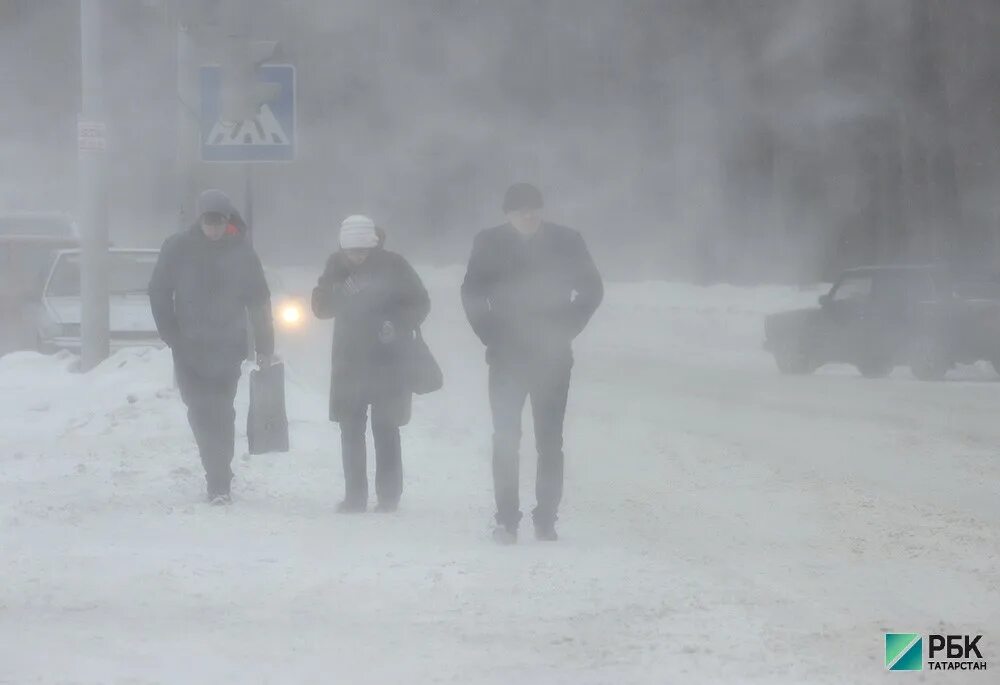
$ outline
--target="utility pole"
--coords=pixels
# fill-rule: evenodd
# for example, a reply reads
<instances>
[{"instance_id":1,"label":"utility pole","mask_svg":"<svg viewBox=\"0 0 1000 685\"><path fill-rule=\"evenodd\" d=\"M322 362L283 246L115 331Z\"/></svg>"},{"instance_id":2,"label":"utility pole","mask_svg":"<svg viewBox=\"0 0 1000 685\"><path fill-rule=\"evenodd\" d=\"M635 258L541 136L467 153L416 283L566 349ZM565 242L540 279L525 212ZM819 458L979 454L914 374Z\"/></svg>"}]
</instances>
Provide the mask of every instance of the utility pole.
<instances>
[{"instance_id":1,"label":"utility pole","mask_svg":"<svg viewBox=\"0 0 1000 685\"><path fill-rule=\"evenodd\" d=\"M82 108L78 123L78 171L79 217L82 233L81 281L82 308L81 327L81 370L88 371L107 358L109 351L109 302L107 272L108 256L108 199L106 175L106 135L104 117L102 53L102 0L81 0L80 7Z\"/></svg>"},{"instance_id":2,"label":"utility pole","mask_svg":"<svg viewBox=\"0 0 1000 685\"><path fill-rule=\"evenodd\" d=\"M184 230L194 222L192 207L197 190L196 177L198 139L199 135L198 120L198 96L196 78L195 47L191 29L183 13L177 12L176 20L177 42L176 50L177 64L177 142L176 155L177 229Z\"/></svg>"}]
</instances>

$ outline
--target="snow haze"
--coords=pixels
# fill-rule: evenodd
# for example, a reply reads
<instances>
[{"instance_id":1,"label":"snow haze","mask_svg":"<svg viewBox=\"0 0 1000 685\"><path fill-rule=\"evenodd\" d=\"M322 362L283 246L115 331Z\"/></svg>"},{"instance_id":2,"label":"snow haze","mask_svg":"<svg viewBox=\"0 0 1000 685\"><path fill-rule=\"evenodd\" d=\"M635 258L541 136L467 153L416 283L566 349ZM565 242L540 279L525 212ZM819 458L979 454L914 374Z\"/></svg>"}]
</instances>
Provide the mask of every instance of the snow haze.
<instances>
[{"instance_id":1,"label":"snow haze","mask_svg":"<svg viewBox=\"0 0 1000 685\"><path fill-rule=\"evenodd\" d=\"M110 240L120 248L155 248L190 223L198 190L217 186L246 208L247 168L199 162L191 115L198 111L196 67L216 60L236 11L249 37L279 42L272 62L296 66L296 160L253 166L253 243L265 266L278 323L276 351L285 362L290 452L250 456L247 443L249 361L237 389L235 478L230 506L208 506L205 480L168 349L127 346L84 374L77 353L44 344L34 316L53 316L53 307L8 285L29 268L0 232L0 684L339 683L801 685L885 682L885 633L978 635L991 671L1000 652L1000 299L989 290L1000 280L1000 125L1000 4L993 0L621 0L282 0L102 0ZM576 342L565 430L565 489L555 543L537 540L526 515L516 546L494 544L493 433L484 350L463 312L460 289L477 232L503 223L503 191L523 180L545 192L545 218L580 231L604 279L607 294ZM314 318L308 303L346 216L370 215L427 285L432 310L421 330L444 372L443 390L414 398L411 423L402 429L403 497L398 513L342 516L335 512L345 490L340 431L328 414L333 323ZM75 0L0 0L0 218L24 211L79 213L80 3ZM904 326L898 358L883 359L845 334L855 360L812 358L818 317L868 331L873 309L818 303L845 270L873 264L935 264L933 295L912 298L883 318ZM527 411L519 472L522 510L535 504L536 448ZM148 319L141 287L123 295ZM943 358L968 338L980 347ZM179 42L193 48L178 74ZM913 682L950 682L932 671ZM30 324L14 345L14 321ZM974 296L951 286L976 281Z\"/></svg>"},{"instance_id":2,"label":"snow haze","mask_svg":"<svg viewBox=\"0 0 1000 685\"><path fill-rule=\"evenodd\" d=\"M407 251L439 264L465 259L475 230L500 221L499 199L507 183L526 179L542 186L558 218L584 232L599 250L604 268L618 277L750 282L809 282L858 263L942 259L972 266L994 248L998 215L992 198L998 173L995 82L1000 11L992 0L969 0L957 8L930 0L843 1L779 0L734 5L716 0L612 3L572 0L408 3L401 0L245 2L247 29L254 37L280 42L275 61L295 64L298 76L300 140L298 162L256 169L258 245L275 261L312 264L311 254L329 247L329 232L342 217L359 211L373 215ZM220 41L225 2L105 0L105 55L112 190L111 233L118 241L155 246L176 227L180 196L174 173L177 155L175 11L207 35L201 43ZM0 203L9 209L75 209L74 117L79 110L78 2L11 0L0 5L0 40L7 97L0 115ZM219 185L239 199L244 189L242 171L223 165L193 165L193 187Z\"/></svg>"}]
</instances>

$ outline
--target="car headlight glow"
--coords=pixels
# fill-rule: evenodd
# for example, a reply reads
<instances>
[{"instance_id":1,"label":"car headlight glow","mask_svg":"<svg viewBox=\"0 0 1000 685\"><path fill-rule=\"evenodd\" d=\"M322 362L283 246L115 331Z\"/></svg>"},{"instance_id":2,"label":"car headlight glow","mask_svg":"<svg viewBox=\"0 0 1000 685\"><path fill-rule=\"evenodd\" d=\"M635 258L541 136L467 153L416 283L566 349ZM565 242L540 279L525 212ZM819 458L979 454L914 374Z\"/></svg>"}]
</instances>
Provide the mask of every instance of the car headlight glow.
<instances>
[{"instance_id":1,"label":"car headlight glow","mask_svg":"<svg viewBox=\"0 0 1000 685\"><path fill-rule=\"evenodd\" d=\"M298 303L292 302L287 302L280 305L278 309L278 318L282 325L286 327L293 328L298 326L302 323L304 316L302 308Z\"/></svg>"}]
</instances>

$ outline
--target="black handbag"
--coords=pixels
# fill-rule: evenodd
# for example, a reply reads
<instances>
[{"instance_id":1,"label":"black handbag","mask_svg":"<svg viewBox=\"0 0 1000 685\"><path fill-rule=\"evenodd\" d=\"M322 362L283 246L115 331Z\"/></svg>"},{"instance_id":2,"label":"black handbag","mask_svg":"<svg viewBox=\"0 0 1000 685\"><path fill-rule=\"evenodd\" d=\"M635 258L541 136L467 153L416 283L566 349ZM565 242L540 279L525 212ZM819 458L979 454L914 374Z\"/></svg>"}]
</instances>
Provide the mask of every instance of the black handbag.
<instances>
[{"instance_id":1,"label":"black handbag","mask_svg":"<svg viewBox=\"0 0 1000 685\"><path fill-rule=\"evenodd\" d=\"M410 389L413 393L422 395L435 392L443 387L443 372L424 339L419 326L415 331L415 336L409 347L407 370Z\"/></svg>"},{"instance_id":2,"label":"black handbag","mask_svg":"<svg viewBox=\"0 0 1000 685\"><path fill-rule=\"evenodd\" d=\"M250 376L250 403L247 424L247 432L249 452L254 455L272 452L289 452L289 432L285 401L285 383L284 364L278 363L270 366L251 371Z\"/></svg>"}]
</instances>

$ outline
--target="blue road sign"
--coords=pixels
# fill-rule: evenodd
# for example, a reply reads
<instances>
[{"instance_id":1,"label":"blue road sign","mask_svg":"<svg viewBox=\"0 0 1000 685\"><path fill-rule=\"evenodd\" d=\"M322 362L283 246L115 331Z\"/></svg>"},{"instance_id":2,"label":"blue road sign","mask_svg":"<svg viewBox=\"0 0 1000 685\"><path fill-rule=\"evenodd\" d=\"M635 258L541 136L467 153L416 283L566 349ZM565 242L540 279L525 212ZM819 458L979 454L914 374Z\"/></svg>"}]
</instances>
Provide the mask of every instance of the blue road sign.
<instances>
[{"instance_id":1,"label":"blue road sign","mask_svg":"<svg viewBox=\"0 0 1000 685\"><path fill-rule=\"evenodd\" d=\"M201 144L201 160L208 162L271 162L292 161L295 157L296 118L295 111L295 68L291 65L262 65L256 70L261 83L279 84L280 91L274 99L262 105L254 121L236 123L224 122L220 119L222 83L221 67L209 65L200 68L201 104L200 128Z\"/></svg>"}]
</instances>

